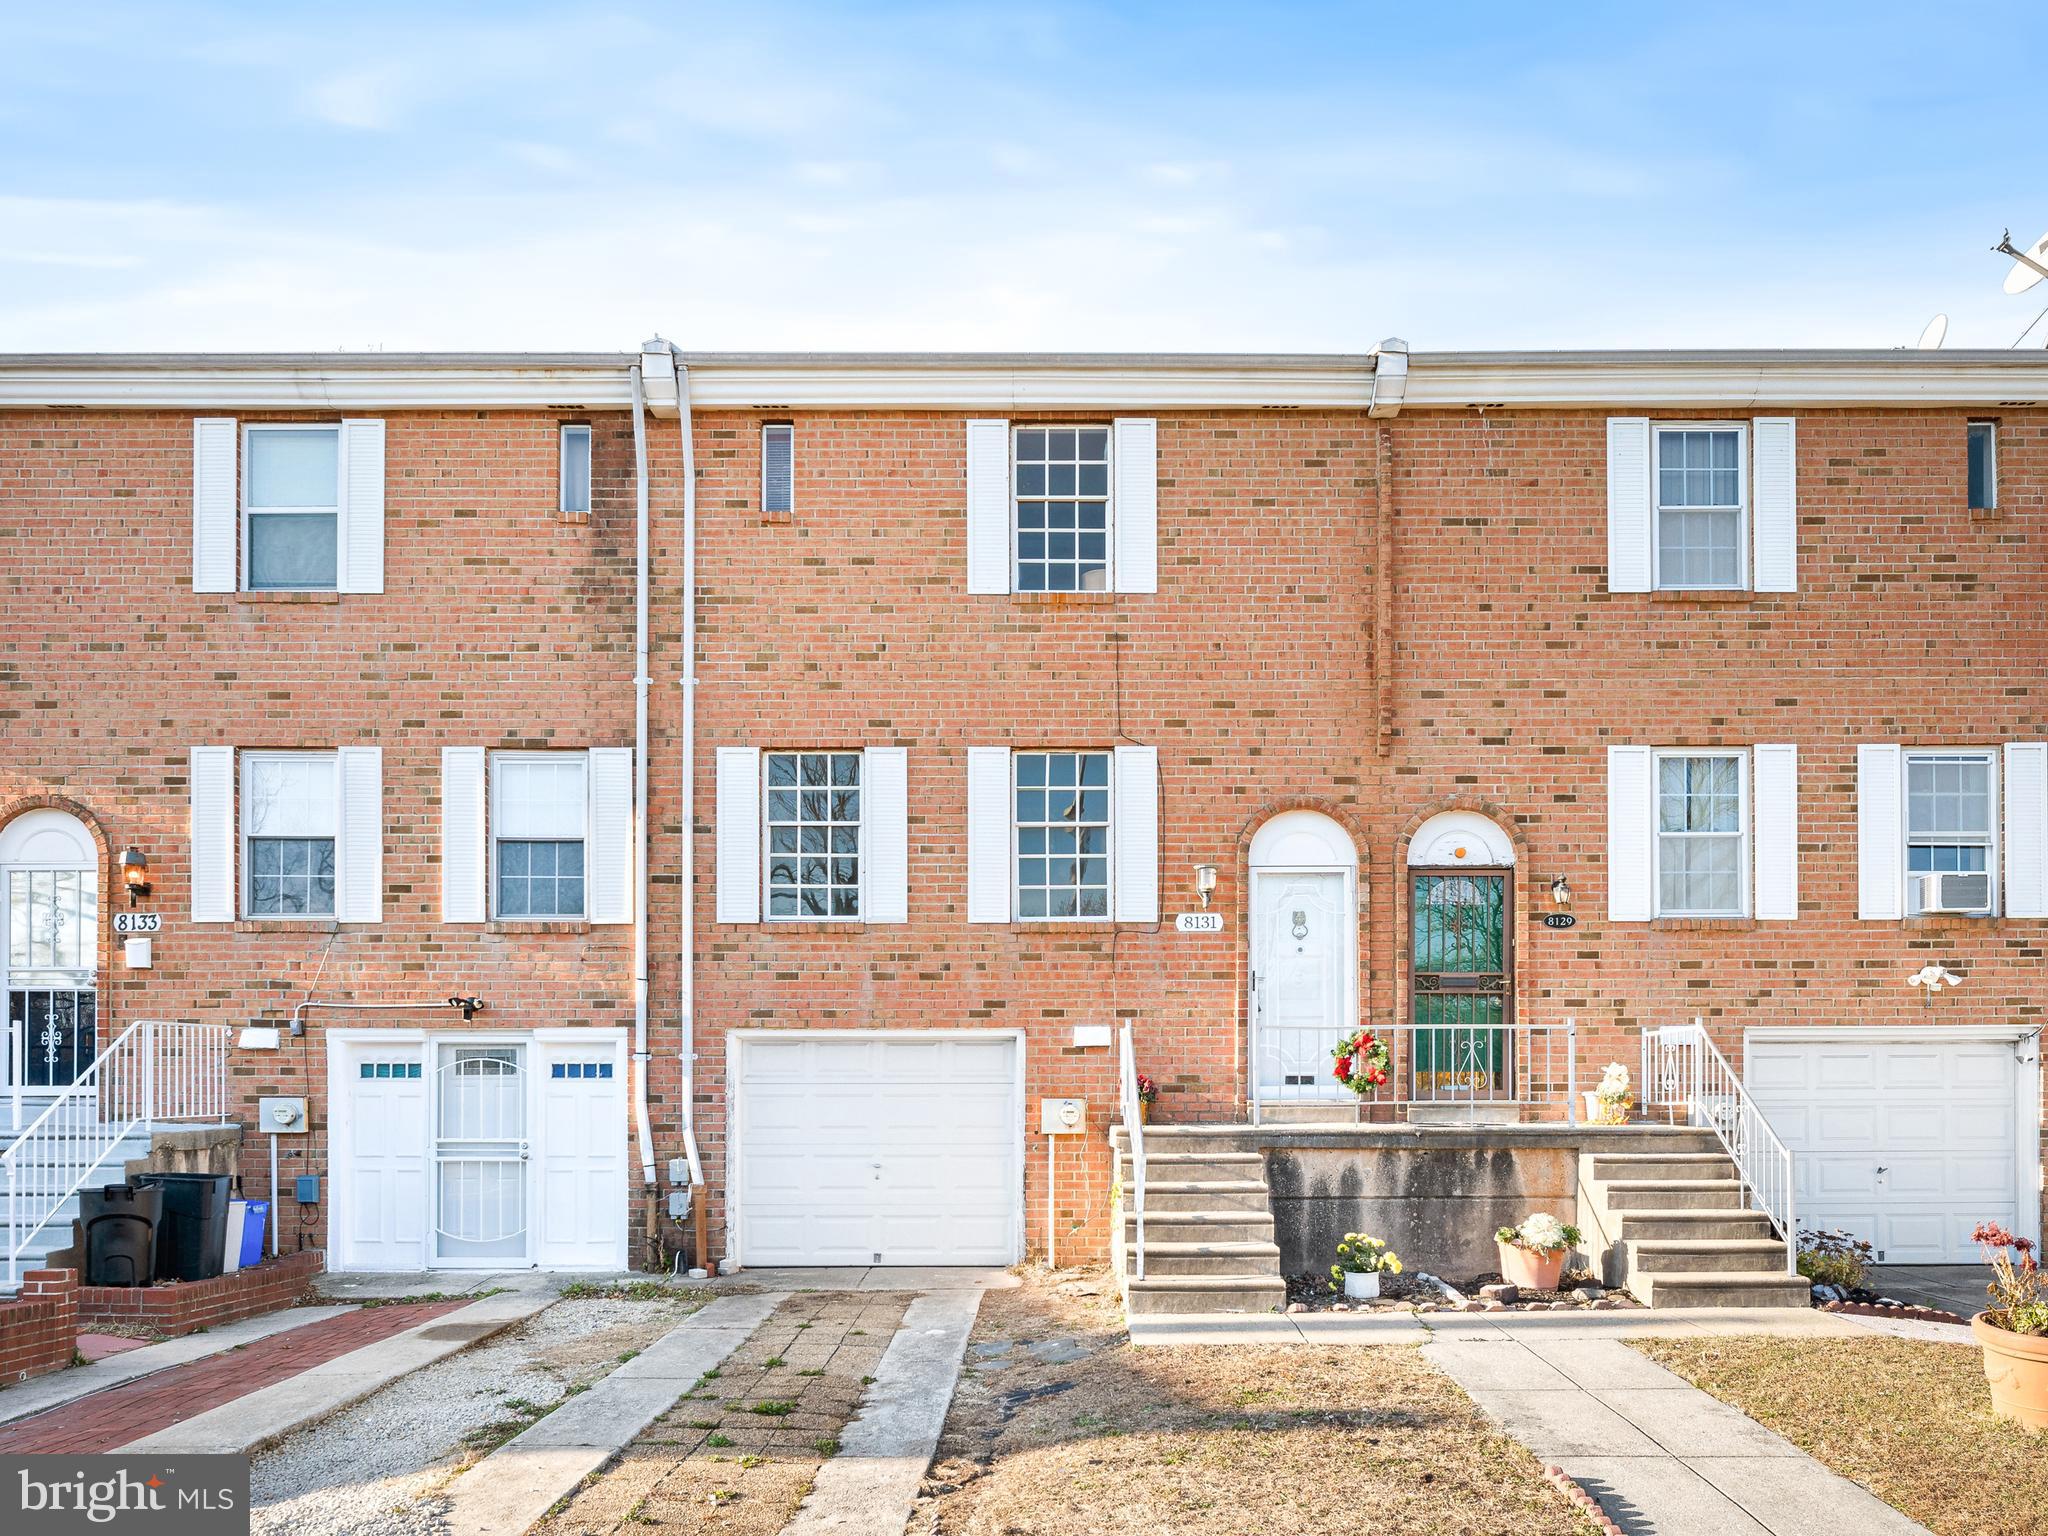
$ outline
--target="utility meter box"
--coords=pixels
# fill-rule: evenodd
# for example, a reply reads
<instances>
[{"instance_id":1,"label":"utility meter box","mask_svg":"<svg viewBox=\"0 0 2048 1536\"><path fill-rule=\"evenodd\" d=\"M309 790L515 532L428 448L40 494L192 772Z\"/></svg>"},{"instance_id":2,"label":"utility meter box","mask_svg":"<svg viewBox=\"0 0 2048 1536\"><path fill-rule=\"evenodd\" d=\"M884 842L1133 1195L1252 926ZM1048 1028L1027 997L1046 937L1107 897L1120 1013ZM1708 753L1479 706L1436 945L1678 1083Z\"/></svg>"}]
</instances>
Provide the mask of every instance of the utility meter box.
<instances>
[{"instance_id":1,"label":"utility meter box","mask_svg":"<svg viewBox=\"0 0 2048 1536\"><path fill-rule=\"evenodd\" d=\"M259 1100L259 1127L265 1134L301 1134L308 1131L307 1100L302 1097L264 1097Z\"/></svg>"},{"instance_id":2,"label":"utility meter box","mask_svg":"<svg viewBox=\"0 0 2048 1536\"><path fill-rule=\"evenodd\" d=\"M1076 1098L1047 1098L1042 1101L1042 1133L1048 1135L1080 1134L1087 1130L1086 1100Z\"/></svg>"}]
</instances>

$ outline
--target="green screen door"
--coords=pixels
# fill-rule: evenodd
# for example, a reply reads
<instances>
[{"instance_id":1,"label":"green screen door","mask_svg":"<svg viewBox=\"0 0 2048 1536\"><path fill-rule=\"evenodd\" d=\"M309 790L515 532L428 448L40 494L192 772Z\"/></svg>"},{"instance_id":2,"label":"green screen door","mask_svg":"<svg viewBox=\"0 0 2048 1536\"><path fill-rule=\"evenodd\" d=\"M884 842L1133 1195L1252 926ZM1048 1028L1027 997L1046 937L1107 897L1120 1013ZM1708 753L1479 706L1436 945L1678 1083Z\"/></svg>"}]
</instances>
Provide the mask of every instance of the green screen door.
<instances>
[{"instance_id":1,"label":"green screen door","mask_svg":"<svg viewBox=\"0 0 2048 1536\"><path fill-rule=\"evenodd\" d=\"M1411 990L1414 1033L1411 1061L1412 1095L1419 1100L1507 1096L1509 1053L1506 1036L1509 958L1507 872L1413 872L1411 900L1412 929Z\"/></svg>"}]
</instances>

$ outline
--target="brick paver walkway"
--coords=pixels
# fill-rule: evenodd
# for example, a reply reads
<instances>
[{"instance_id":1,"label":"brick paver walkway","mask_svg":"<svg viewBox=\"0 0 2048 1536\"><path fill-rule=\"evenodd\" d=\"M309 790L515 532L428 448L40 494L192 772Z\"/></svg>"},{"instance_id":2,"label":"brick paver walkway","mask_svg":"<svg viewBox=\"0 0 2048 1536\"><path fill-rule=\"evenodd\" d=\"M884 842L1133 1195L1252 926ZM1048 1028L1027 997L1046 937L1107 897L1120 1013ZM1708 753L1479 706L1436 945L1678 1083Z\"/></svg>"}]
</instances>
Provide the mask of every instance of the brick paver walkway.
<instances>
[{"instance_id":1,"label":"brick paver walkway","mask_svg":"<svg viewBox=\"0 0 2048 1536\"><path fill-rule=\"evenodd\" d=\"M367 1308L268 1337L228 1352L169 1369L93 1395L0 1429L0 1454L103 1453L468 1304L465 1298L452 1301Z\"/></svg>"}]
</instances>

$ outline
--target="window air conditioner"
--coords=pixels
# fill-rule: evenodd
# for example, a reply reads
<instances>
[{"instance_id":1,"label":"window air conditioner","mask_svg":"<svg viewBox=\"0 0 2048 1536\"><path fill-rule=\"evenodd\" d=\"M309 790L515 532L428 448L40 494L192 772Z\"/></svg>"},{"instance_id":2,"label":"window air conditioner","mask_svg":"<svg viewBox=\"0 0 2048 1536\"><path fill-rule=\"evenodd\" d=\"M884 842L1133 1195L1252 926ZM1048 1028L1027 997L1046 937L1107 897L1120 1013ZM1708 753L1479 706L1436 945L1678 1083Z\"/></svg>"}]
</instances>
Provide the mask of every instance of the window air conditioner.
<instances>
[{"instance_id":1,"label":"window air conditioner","mask_svg":"<svg viewBox=\"0 0 2048 1536\"><path fill-rule=\"evenodd\" d=\"M1939 872L1917 874L1913 878L1918 881L1919 910L1924 913L1982 913L1990 910L1990 875L1985 872Z\"/></svg>"}]
</instances>

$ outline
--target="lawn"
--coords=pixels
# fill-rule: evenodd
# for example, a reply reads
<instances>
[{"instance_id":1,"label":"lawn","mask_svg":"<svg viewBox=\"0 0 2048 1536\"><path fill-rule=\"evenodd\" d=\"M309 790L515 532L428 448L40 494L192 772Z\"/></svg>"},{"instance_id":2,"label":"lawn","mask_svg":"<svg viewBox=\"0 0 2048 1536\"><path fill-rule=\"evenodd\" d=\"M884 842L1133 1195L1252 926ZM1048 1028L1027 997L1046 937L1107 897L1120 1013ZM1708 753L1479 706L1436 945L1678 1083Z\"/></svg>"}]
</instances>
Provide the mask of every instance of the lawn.
<instances>
[{"instance_id":1,"label":"lawn","mask_svg":"<svg viewBox=\"0 0 2048 1536\"><path fill-rule=\"evenodd\" d=\"M2048 1525L2048 1439L1992 1417L1979 1349L1953 1344L1878 1337L1865 1340L1740 1337L1638 1340L1634 1347L1783 1436L1837 1472L1860 1483L1940 1536L2038 1536Z\"/></svg>"},{"instance_id":2,"label":"lawn","mask_svg":"<svg viewBox=\"0 0 2048 1536\"><path fill-rule=\"evenodd\" d=\"M1352 1536L1363 1530L1479 1536L1590 1536L1593 1527L1544 1477L1536 1459L1493 1428L1464 1394L1408 1346L1132 1348L1124 1334L1113 1283L1103 1278L1094 1297L1066 1294L1030 1275L1022 1289L987 1293L938 1456L909 1529L946 1536L1083 1536L1170 1531L1179 1536L1235 1536L1254 1529L1298 1536Z\"/></svg>"}]
</instances>

